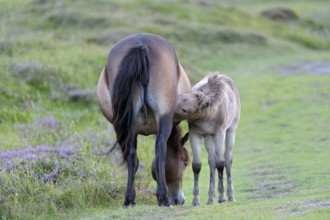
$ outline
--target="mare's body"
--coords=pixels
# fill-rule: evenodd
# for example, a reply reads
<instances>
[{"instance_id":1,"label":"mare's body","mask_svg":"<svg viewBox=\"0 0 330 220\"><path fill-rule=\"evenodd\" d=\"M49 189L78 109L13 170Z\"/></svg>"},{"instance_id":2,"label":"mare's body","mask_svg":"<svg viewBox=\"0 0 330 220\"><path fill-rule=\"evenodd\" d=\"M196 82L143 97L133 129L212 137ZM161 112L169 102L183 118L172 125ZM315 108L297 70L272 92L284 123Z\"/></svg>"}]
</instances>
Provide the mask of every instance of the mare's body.
<instances>
[{"instance_id":1,"label":"mare's body","mask_svg":"<svg viewBox=\"0 0 330 220\"><path fill-rule=\"evenodd\" d=\"M103 114L114 127L117 135L117 140L121 148L128 167L128 178L124 206L135 205L134 177L139 164L137 156L137 134L145 135L156 134L155 151L155 158L153 168L157 184L157 191L156 195L160 206L168 206L172 203L177 204L183 204L185 199L182 190L182 172L188 160L188 156L181 140L181 128L178 121L174 121L174 113L178 95L191 92L189 79L178 61L176 54L172 46L162 37L150 34L137 34L125 38L118 42L110 51L106 65L101 73L97 87L98 103ZM170 181L180 184L170 184L168 176L177 176Z\"/></svg>"}]
</instances>

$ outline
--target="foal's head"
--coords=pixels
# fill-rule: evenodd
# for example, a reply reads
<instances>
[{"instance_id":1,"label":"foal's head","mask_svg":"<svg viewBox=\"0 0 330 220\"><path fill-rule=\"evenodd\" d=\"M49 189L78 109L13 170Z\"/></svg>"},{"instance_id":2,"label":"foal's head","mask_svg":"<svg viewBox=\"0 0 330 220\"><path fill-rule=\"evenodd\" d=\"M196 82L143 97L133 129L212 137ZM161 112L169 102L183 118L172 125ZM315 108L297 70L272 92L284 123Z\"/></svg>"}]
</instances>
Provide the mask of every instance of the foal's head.
<instances>
[{"instance_id":1,"label":"foal's head","mask_svg":"<svg viewBox=\"0 0 330 220\"><path fill-rule=\"evenodd\" d=\"M193 114L197 113L208 108L210 104L210 98L207 96L202 92L198 91L195 91L188 94L179 95L177 100L175 116L180 117L184 119L188 119L186 117Z\"/></svg>"},{"instance_id":2,"label":"foal's head","mask_svg":"<svg viewBox=\"0 0 330 220\"><path fill-rule=\"evenodd\" d=\"M183 192L182 181L184 171L186 167L189 162L189 156L187 151L184 145L188 138L188 133L182 138L182 129L180 125L174 126L171 133L167 143L167 150L165 171L166 175L166 179L168 190L168 196L170 200L171 204L178 205L183 205L185 201L185 197ZM157 180L156 166L156 162L154 158L152 165L152 175L155 180Z\"/></svg>"}]
</instances>

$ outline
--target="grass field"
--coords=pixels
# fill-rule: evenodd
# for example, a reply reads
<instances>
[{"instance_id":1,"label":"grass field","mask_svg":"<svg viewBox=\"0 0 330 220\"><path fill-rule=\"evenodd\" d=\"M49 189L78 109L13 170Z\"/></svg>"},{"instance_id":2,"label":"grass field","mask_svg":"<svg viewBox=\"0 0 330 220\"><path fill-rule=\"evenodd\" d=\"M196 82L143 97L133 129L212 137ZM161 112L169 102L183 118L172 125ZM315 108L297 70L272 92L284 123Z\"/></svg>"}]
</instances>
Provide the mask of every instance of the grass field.
<instances>
[{"instance_id":1,"label":"grass field","mask_svg":"<svg viewBox=\"0 0 330 220\"><path fill-rule=\"evenodd\" d=\"M156 219L217 219L330 219L330 213L330 59L330 3L325 0L309 1L305 0L275 1L270 0L178 1L171 0L157 1L144 0L122 1L24 0L0 1L0 215L1 219ZM236 202L206 206L209 177L206 150L202 150L203 163L200 179L201 207L192 207L193 174L190 164L187 168L183 184L186 202L182 207L158 208L155 195L155 184L149 171L154 150L152 137L139 137L138 155L141 163L137 177L137 206L126 209L122 208L126 179L126 171L117 153L107 156L98 155L108 150L115 140L114 132L99 111L94 92L97 81L112 45L123 37L138 32L149 32L161 35L170 41L177 51L179 59L188 74L193 85L210 71L219 71L234 79L240 91L242 106L241 118L234 153L233 174ZM272 20L260 15L263 11L279 6L292 9L299 16L291 21ZM188 126L184 123L185 132Z\"/></svg>"}]
</instances>

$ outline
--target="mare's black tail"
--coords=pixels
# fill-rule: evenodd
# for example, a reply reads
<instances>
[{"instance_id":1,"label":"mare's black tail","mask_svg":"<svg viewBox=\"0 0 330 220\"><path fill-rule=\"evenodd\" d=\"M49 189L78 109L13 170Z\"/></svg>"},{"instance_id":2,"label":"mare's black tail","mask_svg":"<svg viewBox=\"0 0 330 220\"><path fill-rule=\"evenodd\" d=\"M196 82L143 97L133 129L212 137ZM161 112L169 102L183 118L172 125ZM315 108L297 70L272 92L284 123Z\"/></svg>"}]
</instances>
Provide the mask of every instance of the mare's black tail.
<instances>
[{"instance_id":1,"label":"mare's black tail","mask_svg":"<svg viewBox=\"0 0 330 220\"><path fill-rule=\"evenodd\" d=\"M150 75L149 60L149 52L147 47L143 46L137 46L130 49L121 61L118 72L112 90L111 96L113 116L113 124L117 137L117 141L119 144L123 153L124 159L126 161L128 156L129 150L134 144L135 136L136 108L133 98L133 92L142 87L145 95L146 91L146 88L148 84ZM144 96L140 98L144 101Z\"/></svg>"}]
</instances>

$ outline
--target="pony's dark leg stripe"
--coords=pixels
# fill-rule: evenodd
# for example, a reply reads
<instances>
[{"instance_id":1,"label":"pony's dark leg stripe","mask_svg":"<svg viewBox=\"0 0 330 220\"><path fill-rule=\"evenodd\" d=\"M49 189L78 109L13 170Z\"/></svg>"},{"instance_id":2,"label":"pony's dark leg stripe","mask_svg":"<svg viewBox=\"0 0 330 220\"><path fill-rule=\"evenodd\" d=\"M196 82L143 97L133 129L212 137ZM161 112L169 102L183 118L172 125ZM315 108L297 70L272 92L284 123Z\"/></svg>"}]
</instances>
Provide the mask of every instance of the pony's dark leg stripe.
<instances>
[{"instance_id":1,"label":"pony's dark leg stripe","mask_svg":"<svg viewBox=\"0 0 330 220\"><path fill-rule=\"evenodd\" d=\"M199 175L201 170L201 163L194 163L193 162L192 167L194 174L194 183L193 196L194 196L192 204L194 206L198 206L200 205L199 198L199 187L198 183L199 179Z\"/></svg>"},{"instance_id":2,"label":"pony's dark leg stripe","mask_svg":"<svg viewBox=\"0 0 330 220\"><path fill-rule=\"evenodd\" d=\"M224 190L223 177L223 173L225 165L222 161L221 163L217 163L216 166L218 173L218 186L219 198L218 202L221 203L226 202L226 198L224 194Z\"/></svg>"},{"instance_id":3,"label":"pony's dark leg stripe","mask_svg":"<svg viewBox=\"0 0 330 220\"><path fill-rule=\"evenodd\" d=\"M167 147L166 142L168 139L172 129L172 117L169 115L165 115L160 118L159 123L158 130L158 134L156 140L156 147L155 151L156 155L157 185L157 191L156 195L158 200L158 205L161 206L168 206L170 205L167 193L168 191L167 185L166 183L165 168L165 164L167 151Z\"/></svg>"}]
</instances>

